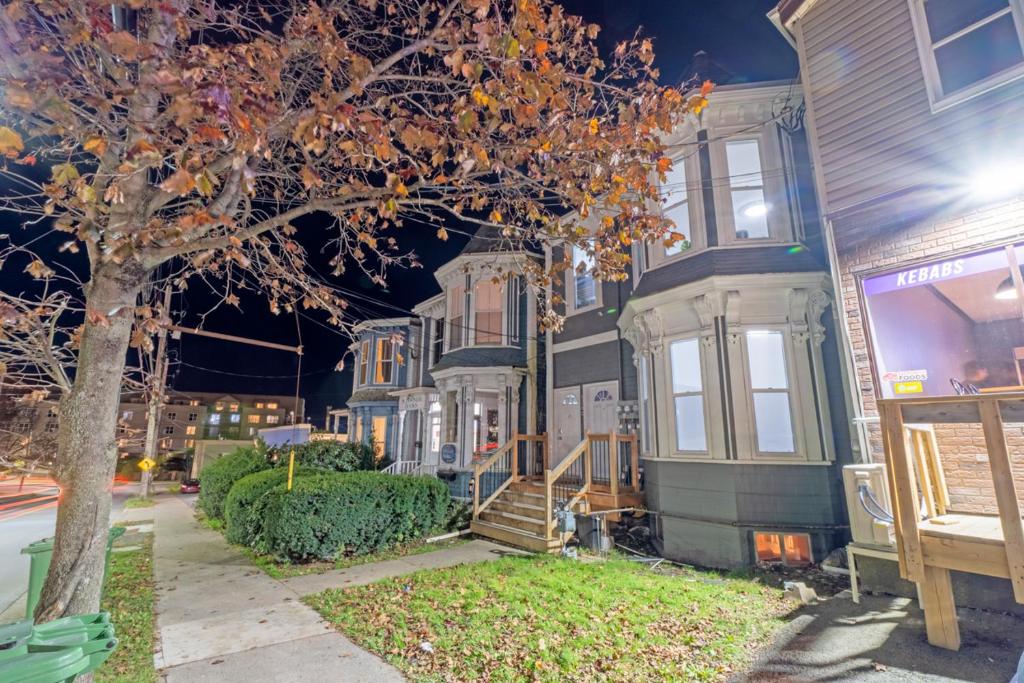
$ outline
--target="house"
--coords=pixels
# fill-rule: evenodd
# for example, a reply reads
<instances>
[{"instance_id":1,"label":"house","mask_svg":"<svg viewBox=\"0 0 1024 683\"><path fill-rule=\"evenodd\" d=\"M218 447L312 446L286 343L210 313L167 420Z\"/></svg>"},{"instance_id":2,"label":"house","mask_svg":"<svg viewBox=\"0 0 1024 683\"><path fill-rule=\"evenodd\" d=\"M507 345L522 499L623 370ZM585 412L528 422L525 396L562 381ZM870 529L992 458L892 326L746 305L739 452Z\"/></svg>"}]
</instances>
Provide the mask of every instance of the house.
<instances>
[{"instance_id":1,"label":"house","mask_svg":"<svg viewBox=\"0 0 1024 683\"><path fill-rule=\"evenodd\" d=\"M802 126L803 99L798 82L727 85L717 88L709 109L667 141L674 164L661 193L664 210L686 239L678 243L635 245L630 278L618 283L594 281L585 252L573 247L563 289L565 321L562 331L551 333L549 354L552 451L555 461L589 432L639 432L647 506L656 513L657 531L666 557L710 566L733 567L760 561L818 562L845 538L846 517L840 485L840 465L850 458L826 254L821 237L806 140ZM547 256L554 261L566 258L566 247L554 246Z\"/></svg>"},{"instance_id":2,"label":"house","mask_svg":"<svg viewBox=\"0 0 1024 683\"><path fill-rule=\"evenodd\" d=\"M1021 276L1024 251L1024 7L1019 0L953 3L918 0L783 0L769 16L798 53L818 189L840 311L847 396L857 430L854 446L860 460L884 462L878 400L899 397L939 397L965 393L1022 390L1024 347L1024 283ZM997 511L991 473L980 430L966 425L936 424L934 430L944 464L951 506L958 511L989 513ZM1024 437L1018 424L1007 429L1011 443ZM1024 484L1024 473L1018 466L1014 479L1018 492ZM1007 590L989 604L1011 604Z\"/></svg>"},{"instance_id":3,"label":"house","mask_svg":"<svg viewBox=\"0 0 1024 683\"><path fill-rule=\"evenodd\" d=\"M398 400L392 393L406 384L409 373L410 341L418 332L419 322L409 318L389 318L363 321L354 328L355 340L350 348L354 357L353 392L347 402L349 435L353 441L372 443L378 460L397 459L399 422Z\"/></svg>"}]
</instances>

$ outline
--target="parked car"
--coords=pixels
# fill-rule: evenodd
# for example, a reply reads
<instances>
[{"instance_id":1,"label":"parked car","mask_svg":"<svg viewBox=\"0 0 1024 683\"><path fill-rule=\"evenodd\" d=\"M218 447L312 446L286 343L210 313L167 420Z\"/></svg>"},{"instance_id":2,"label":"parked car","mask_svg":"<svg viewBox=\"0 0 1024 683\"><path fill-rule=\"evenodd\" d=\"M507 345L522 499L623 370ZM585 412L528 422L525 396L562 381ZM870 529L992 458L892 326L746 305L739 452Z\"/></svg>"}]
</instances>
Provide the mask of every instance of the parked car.
<instances>
[{"instance_id":1,"label":"parked car","mask_svg":"<svg viewBox=\"0 0 1024 683\"><path fill-rule=\"evenodd\" d=\"M180 493L185 494L195 494L199 493L200 487L200 483L198 479L192 479L191 478L182 480L180 487Z\"/></svg>"}]
</instances>

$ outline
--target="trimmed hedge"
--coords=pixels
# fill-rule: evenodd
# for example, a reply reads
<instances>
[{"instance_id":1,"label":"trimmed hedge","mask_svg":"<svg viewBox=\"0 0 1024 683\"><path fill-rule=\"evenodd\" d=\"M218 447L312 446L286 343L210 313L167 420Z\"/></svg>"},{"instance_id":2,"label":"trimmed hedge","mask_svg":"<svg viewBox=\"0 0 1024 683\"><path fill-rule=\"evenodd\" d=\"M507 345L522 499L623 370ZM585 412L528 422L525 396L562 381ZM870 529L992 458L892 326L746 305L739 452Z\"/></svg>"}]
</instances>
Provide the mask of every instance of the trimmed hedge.
<instances>
[{"instance_id":1,"label":"trimmed hedge","mask_svg":"<svg viewBox=\"0 0 1024 683\"><path fill-rule=\"evenodd\" d=\"M373 470L377 468L372 446L364 443L343 442L324 440L304 443L295 447L295 459L296 465L339 472ZM285 446L278 449L275 463L277 467L287 467L289 460L289 447Z\"/></svg>"},{"instance_id":2,"label":"trimmed hedge","mask_svg":"<svg viewBox=\"0 0 1024 683\"><path fill-rule=\"evenodd\" d=\"M400 476L371 472L328 473L303 477L295 481L290 493L283 484L265 494L262 507L264 518L263 543L267 552L296 561L332 559L346 553L364 554L421 537L442 526L446 520L450 494L444 482L432 477Z\"/></svg>"},{"instance_id":3,"label":"trimmed hedge","mask_svg":"<svg viewBox=\"0 0 1024 683\"><path fill-rule=\"evenodd\" d=\"M250 546L259 551L264 521L264 494L276 487L287 482L288 471L285 467L260 471L248 475L235 482L229 492L224 505L225 535L229 542ZM323 470L304 467L295 469L294 477L323 473Z\"/></svg>"},{"instance_id":4,"label":"trimmed hedge","mask_svg":"<svg viewBox=\"0 0 1024 683\"><path fill-rule=\"evenodd\" d=\"M267 458L265 446L246 446L237 449L204 466L199 475L200 483L200 491L197 503L210 519L222 519L224 514L224 505L231 488L237 481L250 474L271 468L271 465Z\"/></svg>"}]
</instances>

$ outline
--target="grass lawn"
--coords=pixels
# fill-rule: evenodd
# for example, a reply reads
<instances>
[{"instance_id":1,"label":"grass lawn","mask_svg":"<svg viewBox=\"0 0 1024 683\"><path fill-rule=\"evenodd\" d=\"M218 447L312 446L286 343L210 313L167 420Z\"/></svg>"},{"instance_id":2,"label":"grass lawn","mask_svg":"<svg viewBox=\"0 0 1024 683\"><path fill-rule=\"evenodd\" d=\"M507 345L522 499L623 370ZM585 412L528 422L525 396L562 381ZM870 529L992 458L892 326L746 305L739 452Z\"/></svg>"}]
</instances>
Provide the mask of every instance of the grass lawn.
<instances>
[{"instance_id":1,"label":"grass lawn","mask_svg":"<svg viewBox=\"0 0 1024 683\"><path fill-rule=\"evenodd\" d=\"M268 555L260 555L249 549L245 549L252 562L273 578L282 579L312 574L318 574L337 569L344 569L358 565L396 559L455 547L469 542L468 538L456 538L428 544L420 541L400 545L374 553L346 556L333 561L321 561L298 564L280 560Z\"/></svg>"},{"instance_id":2,"label":"grass lawn","mask_svg":"<svg viewBox=\"0 0 1024 683\"><path fill-rule=\"evenodd\" d=\"M779 591L751 581L689 570L662 572L620 559L603 562L569 561L550 556L507 557L493 562L427 571L355 588L330 590L304 599L357 644L382 656L415 681L565 681L644 681L648 680L721 681L750 662L755 650L769 639L791 607Z\"/></svg>"},{"instance_id":3,"label":"grass lawn","mask_svg":"<svg viewBox=\"0 0 1024 683\"><path fill-rule=\"evenodd\" d=\"M152 539L148 538L141 549L127 552L114 552L111 561L111 574L107 580L102 609L110 611L118 646L108 661L96 672L95 681L99 683L147 683L157 681L157 676L153 661L154 645L154 585L152 563Z\"/></svg>"},{"instance_id":4,"label":"grass lawn","mask_svg":"<svg viewBox=\"0 0 1024 683\"><path fill-rule=\"evenodd\" d=\"M141 508L146 508L155 506L156 503L151 496L146 498L138 497L133 497L125 500L124 505L124 509Z\"/></svg>"}]
</instances>

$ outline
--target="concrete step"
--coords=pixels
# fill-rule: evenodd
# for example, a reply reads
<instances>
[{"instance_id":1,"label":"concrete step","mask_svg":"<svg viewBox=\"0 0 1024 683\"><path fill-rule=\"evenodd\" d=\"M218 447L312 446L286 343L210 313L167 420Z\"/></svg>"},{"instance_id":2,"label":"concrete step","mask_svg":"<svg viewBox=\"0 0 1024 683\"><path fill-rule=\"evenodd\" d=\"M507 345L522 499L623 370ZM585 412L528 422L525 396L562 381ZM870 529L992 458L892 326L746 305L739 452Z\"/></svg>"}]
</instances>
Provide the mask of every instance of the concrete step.
<instances>
[{"instance_id":1,"label":"concrete step","mask_svg":"<svg viewBox=\"0 0 1024 683\"><path fill-rule=\"evenodd\" d=\"M545 532L545 523L543 519L537 519L516 514L494 510L489 507L480 513L479 519L488 522L523 531L525 531L540 537L544 536Z\"/></svg>"},{"instance_id":2,"label":"concrete step","mask_svg":"<svg viewBox=\"0 0 1024 683\"><path fill-rule=\"evenodd\" d=\"M470 529L474 534L536 552L546 552L550 553L557 552L561 547L561 541L557 537L551 540L513 528L498 524L481 520L473 520Z\"/></svg>"}]
</instances>

